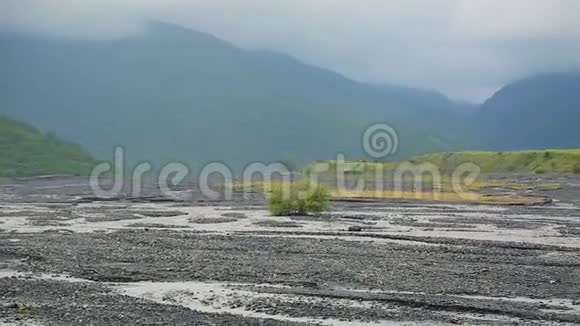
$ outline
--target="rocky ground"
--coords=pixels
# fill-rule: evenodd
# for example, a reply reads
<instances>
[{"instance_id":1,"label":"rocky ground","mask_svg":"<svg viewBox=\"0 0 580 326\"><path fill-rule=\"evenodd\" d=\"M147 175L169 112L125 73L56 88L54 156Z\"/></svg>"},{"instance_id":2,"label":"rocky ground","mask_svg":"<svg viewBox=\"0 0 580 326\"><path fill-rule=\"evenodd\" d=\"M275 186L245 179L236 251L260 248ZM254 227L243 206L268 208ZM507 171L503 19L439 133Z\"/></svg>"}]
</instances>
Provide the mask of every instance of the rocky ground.
<instances>
[{"instance_id":1,"label":"rocky ground","mask_svg":"<svg viewBox=\"0 0 580 326\"><path fill-rule=\"evenodd\" d=\"M546 324L580 324L580 181L562 178L562 188L541 193L555 200L551 204L542 206L500 206L413 202L334 202L332 212L319 216L269 218L259 194L253 194L249 200L207 201L186 186L177 190L169 197L161 197L153 190L147 196L116 198L100 202L92 198L83 179L40 179L18 181L0 188L0 325L349 325Z\"/></svg>"}]
</instances>

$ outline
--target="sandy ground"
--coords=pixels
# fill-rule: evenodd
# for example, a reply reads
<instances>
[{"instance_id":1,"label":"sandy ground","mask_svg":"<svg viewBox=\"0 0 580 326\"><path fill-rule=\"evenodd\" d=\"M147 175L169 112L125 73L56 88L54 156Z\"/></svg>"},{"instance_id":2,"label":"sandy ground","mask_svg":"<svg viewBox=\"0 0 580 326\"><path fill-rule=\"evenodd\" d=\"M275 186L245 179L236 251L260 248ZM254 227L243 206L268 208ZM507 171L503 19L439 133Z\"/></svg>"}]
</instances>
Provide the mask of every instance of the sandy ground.
<instances>
[{"instance_id":1,"label":"sandy ground","mask_svg":"<svg viewBox=\"0 0 580 326\"><path fill-rule=\"evenodd\" d=\"M577 201L580 185L571 180L563 189L543 195L553 196L554 204L538 207L478 205L387 201L362 203L335 202L331 212L319 216L269 217L258 194L250 201L205 201L190 190L177 189L172 199L160 198L154 193L144 197L95 201L88 193L83 180L28 180L0 188L0 325L283 325L304 324L327 325L360 325L535 324L540 325L580 323L580 209Z\"/></svg>"}]
</instances>

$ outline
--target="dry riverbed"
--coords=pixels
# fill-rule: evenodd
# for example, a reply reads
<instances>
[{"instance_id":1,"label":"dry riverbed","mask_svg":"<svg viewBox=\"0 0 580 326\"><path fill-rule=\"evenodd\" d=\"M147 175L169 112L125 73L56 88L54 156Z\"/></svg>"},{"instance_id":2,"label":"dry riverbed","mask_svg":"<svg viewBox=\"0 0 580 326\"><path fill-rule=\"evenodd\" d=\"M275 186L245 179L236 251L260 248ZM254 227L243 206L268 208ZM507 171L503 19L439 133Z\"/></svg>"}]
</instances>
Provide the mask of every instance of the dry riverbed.
<instances>
[{"instance_id":1,"label":"dry riverbed","mask_svg":"<svg viewBox=\"0 0 580 326\"><path fill-rule=\"evenodd\" d=\"M299 325L368 325L527 324L548 325L580 323L580 210L576 201L580 186L572 181L556 191L541 193L554 198L553 204L540 206L500 206L392 201L336 202L332 211L321 216L269 217L258 194L250 201L204 201L190 190L178 189L170 199L152 196L96 201L90 197L82 180L46 180L21 182L3 186L0 193L0 325Z\"/></svg>"}]
</instances>

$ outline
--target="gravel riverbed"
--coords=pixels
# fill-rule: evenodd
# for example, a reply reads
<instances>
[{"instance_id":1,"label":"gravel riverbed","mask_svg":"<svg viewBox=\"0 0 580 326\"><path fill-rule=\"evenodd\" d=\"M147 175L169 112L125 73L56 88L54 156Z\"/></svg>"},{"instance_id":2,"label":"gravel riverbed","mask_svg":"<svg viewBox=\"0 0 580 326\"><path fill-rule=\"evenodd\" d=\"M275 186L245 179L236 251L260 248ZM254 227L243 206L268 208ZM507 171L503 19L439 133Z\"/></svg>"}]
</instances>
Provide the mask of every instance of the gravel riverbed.
<instances>
[{"instance_id":1,"label":"gravel riverbed","mask_svg":"<svg viewBox=\"0 0 580 326\"><path fill-rule=\"evenodd\" d=\"M521 324L554 325L580 323L580 210L571 198L578 189L571 187L555 192L553 204L536 207L477 205L399 201L369 202L335 202L331 212L319 216L269 217L259 196L250 201L214 201L170 199L152 196L97 201L89 196L82 181L49 180L21 182L0 188L0 325L415 325L482 324L505 325ZM182 191L184 196L192 196L192 191Z\"/></svg>"}]
</instances>

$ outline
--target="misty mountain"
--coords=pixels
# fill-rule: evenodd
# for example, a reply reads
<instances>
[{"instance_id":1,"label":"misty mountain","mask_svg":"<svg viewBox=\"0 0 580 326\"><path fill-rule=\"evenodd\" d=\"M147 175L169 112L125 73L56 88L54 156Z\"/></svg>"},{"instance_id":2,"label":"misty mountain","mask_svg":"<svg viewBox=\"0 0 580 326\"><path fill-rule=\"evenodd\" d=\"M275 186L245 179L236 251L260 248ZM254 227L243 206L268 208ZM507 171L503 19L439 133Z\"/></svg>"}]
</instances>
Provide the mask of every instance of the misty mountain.
<instances>
[{"instance_id":1,"label":"misty mountain","mask_svg":"<svg viewBox=\"0 0 580 326\"><path fill-rule=\"evenodd\" d=\"M95 164L95 160L79 146L62 141L53 134L43 134L35 128L23 122L0 116L0 176L30 176L56 174L64 174L87 175Z\"/></svg>"},{"instance_id":2,"label":"misty mountain","mask_svg":"<svg viewBox=\"0 0 580 326\"><path fill-rule=\"evenodd\" d=\"M443 111L450 110L460 110L461 105L453 101L443 94L434 90L415 88L404 86L389 84L381 84L379 85L374 85L384 94L392 98L409 103L412 103L415 107L427 110L439 110Z\"/></svg>"},{"instance_id":3,"label":"misty mountain","mask_svg":"<svg viewBox=\"0 0 580 326\"><path fill-rule=\"evenodd\" d=\"M363 150L360 140L364 131L370 124L386 122L398 131L400 145L396 158L426 152L464 148L468 142L460 122L446 106L450 103L440 97L435 105L415 96L413 90L394 87L377 87L353 81L331 71L308 65L288 56L266 51L253 51L241 49L210 35L163 23L152 23L144 34L108 41L93 41L49 38L18 34L2 34L0 41L0 110L79 143L103 160L111 158L114 145L125 146L130 162L149 160L158 163L177 160L190 164L219 160L238 166L250 161L292 160L298 162L334 158L337 153L345 153L348 159L368 159Z\"/></svg>"},{"instance_id":4,"label":"misty mountain","mask_svg":"<svg viewBox=\"0 0 580 326\"><path fill-rule=\"evenodd\" d=\"M478 117L486 147L501 150L559 148L575 148L580 147L580 73L571 72L569 73L555 73L538 75L509 84L500 90L482 105Z\"/></svg>"}]
</instances>

